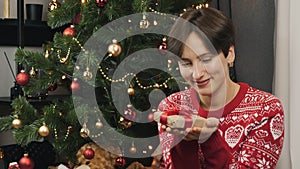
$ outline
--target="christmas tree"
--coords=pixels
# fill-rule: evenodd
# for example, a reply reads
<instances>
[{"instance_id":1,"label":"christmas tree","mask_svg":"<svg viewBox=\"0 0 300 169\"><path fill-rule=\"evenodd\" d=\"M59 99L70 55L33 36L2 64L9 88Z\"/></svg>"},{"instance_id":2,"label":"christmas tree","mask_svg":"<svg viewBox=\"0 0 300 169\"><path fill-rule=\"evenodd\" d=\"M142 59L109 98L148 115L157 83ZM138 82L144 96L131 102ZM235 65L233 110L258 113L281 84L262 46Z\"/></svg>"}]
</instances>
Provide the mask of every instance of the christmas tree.
<instances>
[{"instance_id":1,"label":"christmas tree","mask_svg":"<svg viewBox=\"0 0 300 169\"><path fill-rule=\"evenodd\" d=\"M115 154L135 160L145 159L142 163L149 165L147 159L160 154L156 152L159 142L157 134L157 127L152 118L152 114L162 98L185 87L185 83L181 80L174 60L167 55L166 36L177 16L189 7L199 8L207 5L208 1L191 0L187 1L175 0L65 0L61 2L53 0L49 3L48 24L52 29L63 28L63 31L55 34L52 41L43 44L43 52L35 52L22 49L18 49L15 54L15 60L25 69L17 75L17 83L21 85L25 95L13 100L12 106L14 110L11 115L0 119L0 131L12 130L16 141L20 146L25 146L34 141L41 140L47 140L52 144L57 155L57 162L76 162L76 153L83 144L93 141ZM51 100L41 107L37 108L29 103L28 98L35 98L44 99L51 96ZM58 95L50 95L59 90ZM115 150L108 149L113 146Z\"/></svg>"}]
</instances>

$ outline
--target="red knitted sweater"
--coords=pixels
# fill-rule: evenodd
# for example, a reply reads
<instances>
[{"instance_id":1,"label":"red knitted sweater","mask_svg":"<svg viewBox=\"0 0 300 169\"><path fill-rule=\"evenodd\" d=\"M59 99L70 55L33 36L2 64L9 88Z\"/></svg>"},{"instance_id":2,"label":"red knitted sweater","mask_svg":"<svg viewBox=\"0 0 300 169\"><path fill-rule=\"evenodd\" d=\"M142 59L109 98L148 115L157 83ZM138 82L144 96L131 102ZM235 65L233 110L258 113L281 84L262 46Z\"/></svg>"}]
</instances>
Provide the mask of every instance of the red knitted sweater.
<instances>
[{"instance_id":1,"label":"red knitted sweater","mask_svg":"<svg viewBox=\"0 0 300 169\"><path fill-rule=\"evenodd\" d=\"M161 111L173 109L183 109L203 117L213 116L213 114L222 112L218 129L204 144L197 141L184 141L178 140L177 136L164 132L160 128L160 140L163 156L164 168L169 169L219 169L223 168L234 169L271 169L275 168L277 162L281 152L283 144L284 132L284 113L280 100L271 94L251 87L244 83L239 83L240 89L236 97L221 110L213 112L209 112L202 109L198 102L198 97L195 89L191 89L175 93L169 96L162 101L158 108Z\"/></svg>"}]
</instances>

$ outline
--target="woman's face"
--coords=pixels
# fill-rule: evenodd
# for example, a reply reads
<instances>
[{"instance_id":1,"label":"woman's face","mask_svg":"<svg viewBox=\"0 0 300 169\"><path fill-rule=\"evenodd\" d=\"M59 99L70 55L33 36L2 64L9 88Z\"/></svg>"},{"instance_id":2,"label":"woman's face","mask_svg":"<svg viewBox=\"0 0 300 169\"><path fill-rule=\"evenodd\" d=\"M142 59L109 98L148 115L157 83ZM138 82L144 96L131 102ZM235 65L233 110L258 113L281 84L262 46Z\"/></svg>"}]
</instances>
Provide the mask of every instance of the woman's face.
<instances>
[{"instance_id":1,"label":"woman's face","mask_svg":"<svg viewBox=\"0 0 300 169\"><path fill-rule=\"evenodd\" d=\"M186 81L193 87L197 90L200 95L205 96L210 96L217 93L226 83L225 83L227 79L230 80L228 70L228 66L229 60L224 56L223 52L216 54L218 52L211 52L206 46L205 42L193 31L188 37L183 48L183 53L179 62L179 66L181 74Z\"/></svg>"}]
</instances>

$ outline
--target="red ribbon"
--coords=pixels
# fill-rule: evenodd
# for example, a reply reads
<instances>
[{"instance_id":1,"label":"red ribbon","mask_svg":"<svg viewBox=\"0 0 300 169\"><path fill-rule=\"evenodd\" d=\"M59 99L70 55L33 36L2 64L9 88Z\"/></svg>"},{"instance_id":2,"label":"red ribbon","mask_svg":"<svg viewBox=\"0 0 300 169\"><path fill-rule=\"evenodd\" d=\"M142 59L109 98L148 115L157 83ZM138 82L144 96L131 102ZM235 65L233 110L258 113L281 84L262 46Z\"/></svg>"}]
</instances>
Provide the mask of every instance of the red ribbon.
<instances>
[{"instance_id":1,"label":"red ribbon","mask_svg":"<svg viewBox=\"0 0 300 169\"><path fill-rule=\"evenodd\" d=\"M162 115L160 117L160 123L163 125L167 125L167 120L168 116L173 115L177 115L180 114L178 113L183 114L185 115L181 115L185 118L185 126L183 127L188 128L192 127L193 122L191 118L188 116L186 116L191 114L187 113L183 113L182 111L178 110L174 109L176 110L164 110Z\"/></svg>"}]
</instances>

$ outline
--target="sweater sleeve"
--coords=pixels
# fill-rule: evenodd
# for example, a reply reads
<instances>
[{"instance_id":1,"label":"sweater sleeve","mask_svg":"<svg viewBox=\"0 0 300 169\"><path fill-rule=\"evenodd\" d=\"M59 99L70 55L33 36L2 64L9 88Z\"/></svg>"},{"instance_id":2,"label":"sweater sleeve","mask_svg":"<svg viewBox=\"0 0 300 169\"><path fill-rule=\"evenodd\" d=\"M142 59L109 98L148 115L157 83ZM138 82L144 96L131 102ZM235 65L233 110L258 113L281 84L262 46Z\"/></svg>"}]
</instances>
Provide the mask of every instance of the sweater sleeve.
<instances>
[{"instance_id":1,"label":"sweater sleeve","mask_svg":"<svg viewBox=\"0 0 300 169\"><path fill-rule=\"evenodd\" d=\"M265 105L264 106L263 110L259 116L261 116L260 121L256 121L256 123L250 123L245 131L246 138L240 144L241 148L233 162L230 168L241 169L253 169L268 168L272 169L275 168L281 152L283 146L284 132L284 113L280 101L275 99Z\"/></svg>"},{"instance_id":2,"label":"sweater sleeve","mask_svg":"<svg viewBox=\"0 0 300 169\"><path fill-rule=\"evenodd\" d=\"M161 127L161 123L158 123L158 127L160 143L161 148L162 152L162 161L163 165L162 167L166 169L172 169L172 159L170 153L174 140L174 135L163 131ZM162 111L174 107L171 105L166 103L166 100L164 100L159 104L158 109L160 111ZM168 106L166 108L165 104L166 105Z\"/></svg>"},{"instance_id":3,"label":"sweater sleeve","mask_svg":"<svg viewBox=\"0 0 300 169\"><path fill-rule=\"evenodd\" d=\"M229 168L229 164L231 159L232 159L232 155L227 144L224 141L218 131L214 132L209 139L203 143L199 144L201 145L201 149L204 157L205 163L205 168L208 169L225 169Z\"/></svg>"}]
</instances>

